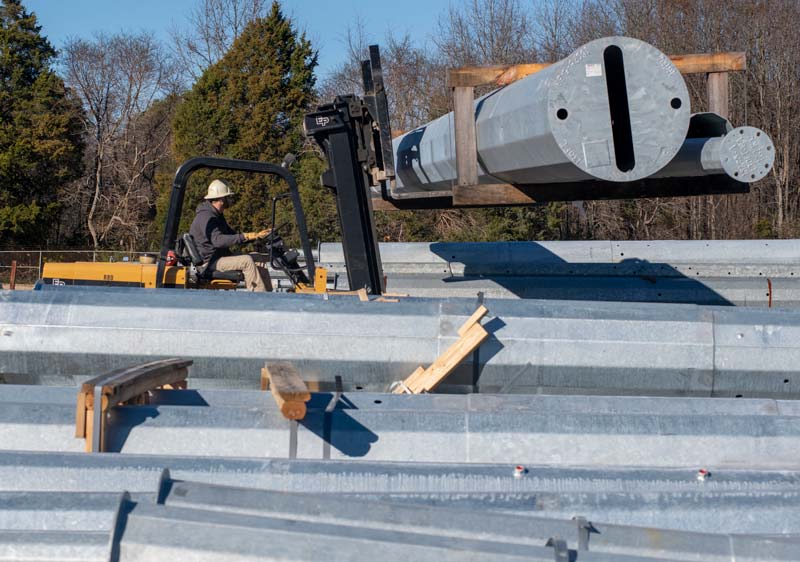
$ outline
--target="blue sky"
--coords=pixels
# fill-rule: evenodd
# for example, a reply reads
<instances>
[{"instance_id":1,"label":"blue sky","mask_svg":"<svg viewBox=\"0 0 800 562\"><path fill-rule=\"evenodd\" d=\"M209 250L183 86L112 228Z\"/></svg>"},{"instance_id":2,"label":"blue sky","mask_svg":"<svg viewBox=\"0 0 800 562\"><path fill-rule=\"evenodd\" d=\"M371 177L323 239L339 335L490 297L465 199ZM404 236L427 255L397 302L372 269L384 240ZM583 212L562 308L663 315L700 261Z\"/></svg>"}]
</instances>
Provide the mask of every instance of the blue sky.
<instances>
[{"instance_id":1,"label":"blue sky","mask_svg":"<svg viewBox=\"0 0 800 562\"><path fill-rule=\"evenodd\" d=\"M305 30L320 53L319 75L323 76L334 67L344 60L344 38L348 25L353 25L358 18L365 23L370 32L369 40L380 44L388 30L399 35L407 32L420 45L424 44L435 30L438 17L447 9L450 0L405 0L393 4L383 0L283 0L282 5L286 14L290 15L300 28ZM173 24L181 26L185 24L185 15L198 0L22 0L27 9L36 13L43 32L58 49L68 37L90 37L97 31L109 32L150 30L164 42L169 40L168 33Z\"/></svg>"}]
</instances>

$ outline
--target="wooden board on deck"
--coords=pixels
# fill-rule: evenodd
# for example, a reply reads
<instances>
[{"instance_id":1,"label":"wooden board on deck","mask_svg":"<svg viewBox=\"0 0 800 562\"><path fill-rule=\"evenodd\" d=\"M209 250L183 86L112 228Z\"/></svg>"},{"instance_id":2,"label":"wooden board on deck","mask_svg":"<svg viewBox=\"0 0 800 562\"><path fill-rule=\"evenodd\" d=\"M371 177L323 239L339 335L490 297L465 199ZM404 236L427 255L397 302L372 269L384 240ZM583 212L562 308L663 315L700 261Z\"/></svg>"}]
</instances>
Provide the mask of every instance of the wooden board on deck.
<instances>
[{"instance_id":1,"label":"wooden board on deck","mask_svg":"<svg viewBox=\"0 0 800 562\"><path fill-rule=\"evenodd\" d=\"M409 393L416 394L432 391L448 377L453 370L459 365L488 338L489 334L484 327L480 324L480 320L488 313L488 309L482 304L458 330L459 339L442 354L426 369L420 366L415 371L393 390L393 393L400 394Z\"/></svg>"}]
</instances>

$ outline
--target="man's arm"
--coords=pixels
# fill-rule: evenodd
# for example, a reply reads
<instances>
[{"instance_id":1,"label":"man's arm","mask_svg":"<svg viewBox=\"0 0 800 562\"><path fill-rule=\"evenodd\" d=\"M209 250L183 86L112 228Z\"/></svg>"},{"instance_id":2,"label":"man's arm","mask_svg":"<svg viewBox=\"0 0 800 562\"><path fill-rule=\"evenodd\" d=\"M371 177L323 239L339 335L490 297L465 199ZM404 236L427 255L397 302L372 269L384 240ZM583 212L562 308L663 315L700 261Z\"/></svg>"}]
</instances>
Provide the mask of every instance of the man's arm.
<instances>
[{"instance_id":1,"label":"man's arm","mask_svg":"<svg viewBox=\"0 0 800 562\"><path fill-rule=\"evenodd\" d=\"M245 242L244 234L233 232L230 228L225 225L221 228L221 226L217 220L209 220L207 227L207 237L215 249L222 249ZM225 233L226 230L232 233Z\"/></svg>"}]
</instances>

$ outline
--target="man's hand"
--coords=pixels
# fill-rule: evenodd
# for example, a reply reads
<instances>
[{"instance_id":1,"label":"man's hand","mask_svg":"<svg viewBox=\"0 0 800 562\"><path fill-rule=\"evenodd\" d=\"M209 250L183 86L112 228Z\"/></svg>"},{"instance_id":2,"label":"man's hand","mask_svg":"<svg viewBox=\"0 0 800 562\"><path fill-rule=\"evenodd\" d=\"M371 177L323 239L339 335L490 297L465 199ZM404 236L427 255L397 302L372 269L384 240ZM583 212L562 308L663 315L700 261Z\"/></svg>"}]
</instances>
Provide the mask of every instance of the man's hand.
<instances>
[{"instance_id":1,"label":"man's hand","mask_svg":"<svg viewBox=\"0 0 800 562\"><path fill-rule=\"evenodd\" d=\"M245 242L248 242L266 238L271 233L271 229L267 228L269 229L264 229L258 232L248 232L243 234L245 238Z\"/></svg>"}]
</instances>

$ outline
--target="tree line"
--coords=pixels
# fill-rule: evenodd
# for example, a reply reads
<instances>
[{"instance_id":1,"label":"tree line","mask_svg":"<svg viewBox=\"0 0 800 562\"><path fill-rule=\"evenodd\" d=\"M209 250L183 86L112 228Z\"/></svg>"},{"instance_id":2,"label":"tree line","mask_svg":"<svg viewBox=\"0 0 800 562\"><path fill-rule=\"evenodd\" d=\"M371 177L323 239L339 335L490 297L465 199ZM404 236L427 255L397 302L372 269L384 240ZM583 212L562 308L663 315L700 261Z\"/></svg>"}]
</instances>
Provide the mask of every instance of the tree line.
<instances>
[{"instance_id":1,"label":"tree line","mask_svg":"<svg viewBox=\"0 0 800 562\"><path fill-rule=\"evenodd\" d=\"M731 121L763 128L776 143L775 169L746 195L550 204L533 207L376 213L377 226L382 240L676 239L794 237L799 235L800 191L796 188L800 150L800 37L793 27L800 18L800 4L778 0L740 0L725 3L707 0L460 0L439 15L435 34L424 44L392 31L376 37L362 24L348 29L340 65L319 81L316 50L297 22L286 16L279 2L260 0L198 0L185 25L172 31L173 43L164 45L147 32L104 34L68 40L58 54L21 0L0 1L0 247L155 249L160 242L173 174L181 161L196 155L233 157L279 163L287 152L299 155L292 169L297 177L313 240L338 240L338 221L333 197L318 184L325 165L317 147L302 136L302 115L335 95L361 92L360 64L370 43L381 44L393 130L405 132L453 109L445 80L447 67L557 61L593 38L621 34L643 39L669 54L739 50L747 52L748 70L731 75ZM284 188L268 178L222 173L238 193L229 221L246 231L270 223L271 198ZM187 228L211 174L198 172L189 184L181 228ZM687 77L694 112L707 109L703 77ZM278 221L291 220L291 207L279 206Z\"/></svg>"}]
</instances>

